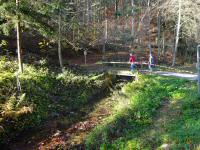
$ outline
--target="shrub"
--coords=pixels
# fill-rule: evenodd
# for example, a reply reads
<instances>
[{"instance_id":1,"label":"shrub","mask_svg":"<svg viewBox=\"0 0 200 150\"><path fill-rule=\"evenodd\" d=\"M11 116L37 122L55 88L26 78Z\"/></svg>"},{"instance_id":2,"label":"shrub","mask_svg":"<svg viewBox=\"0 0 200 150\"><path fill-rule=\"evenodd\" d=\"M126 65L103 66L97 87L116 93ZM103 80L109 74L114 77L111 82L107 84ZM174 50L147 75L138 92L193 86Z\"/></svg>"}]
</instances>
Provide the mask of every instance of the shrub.
<instances>
[{"instance_id":1,"label":"shrub","mask_svg":"<svg viewBox=\"0 0 200 150\"><path fill-rule=\"evenodd\" d=\"M108 86L107 82L108 78L102 75L97 77L95 75L87 76L79 75L75 74L68 70L62 73L58 74L50 72L47 68L44 67L39 69L33 66L29 65L24 65L24 73L17 76L15 72L16 68L16 64L7 60L3 59L0 62L0 68L2 69L0 72L0 139L4 142L11 137L14 137L24 130L34 127L39 124L43 121L53 112L59 113L61 108L68 107L65 111L69 111L83 107L83 105L87 104L92 96L99 92L103 90ZM17 86L17 77L20 82L21 92Z\"/></svg>"}]
</instances>

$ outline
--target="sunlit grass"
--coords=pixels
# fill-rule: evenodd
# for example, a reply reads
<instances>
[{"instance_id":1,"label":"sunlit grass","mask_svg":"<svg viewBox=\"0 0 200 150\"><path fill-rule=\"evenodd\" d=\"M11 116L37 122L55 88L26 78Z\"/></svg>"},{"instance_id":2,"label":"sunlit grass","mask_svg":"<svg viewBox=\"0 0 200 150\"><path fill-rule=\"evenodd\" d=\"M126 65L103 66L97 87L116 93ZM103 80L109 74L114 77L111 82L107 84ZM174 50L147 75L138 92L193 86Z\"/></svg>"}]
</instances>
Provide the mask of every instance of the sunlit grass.
<instances>
[{"instance_id":1,"label":"sunlit grass","mask_svg":"<svg viewBox=\"0 0 200 150\"><path fill-rule=\"evenodd\" d=\"M122 105L123 101L116 104L116 111L105 121L103 125L98 126L88 137L86 143L88 149L148 149L160 149L164 146L176 149L195 148L198 146L200 139L200 123L200 110L199 112L200 103L197 96L197 88L195 83L181 79L169 77L153 76L147 76L140 76L139 82L133 82L128 84L122 88L123 93L128 97L128 103ZM162 104L167 101L169 103ZM163 108L160 111L159 108Z\"/></svg>"}]
</instances>

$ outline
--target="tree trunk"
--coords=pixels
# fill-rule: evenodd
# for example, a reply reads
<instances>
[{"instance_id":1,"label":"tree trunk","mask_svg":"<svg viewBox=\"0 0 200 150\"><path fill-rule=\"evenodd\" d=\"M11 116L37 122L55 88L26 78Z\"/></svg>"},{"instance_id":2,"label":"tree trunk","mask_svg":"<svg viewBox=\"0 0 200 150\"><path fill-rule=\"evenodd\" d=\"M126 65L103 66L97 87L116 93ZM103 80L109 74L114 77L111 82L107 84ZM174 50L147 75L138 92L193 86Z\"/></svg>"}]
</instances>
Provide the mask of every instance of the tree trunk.
<instances>
[{"instance_id":1,"label":"tree trunk","mask_svg":"<svg viewBox=\"0 0 200 150\"><path fill-rule=\"evenodd\" d=\"M149 70L152 71L152 65L151 67L152 63L152 56L153 58L152 53L152 47L150 42L148 46L149 46L149 63L148 61Z\"/></svg>"},{"instance_id":2,"label":"tree trunk","mask_svg":"<svg viewBox=\"0 0 200 150\"><path fill-rule=\"evenodd\" d=\"M157 39L158 37L157 41L158 49L158 60L160 61L161 45L161 37L160 39L161 35L161 20L160 11L158 14L157 21L158 35Z\"/></svg>"},{"instance_id":3,"label":"tree trunk","mask_svg":"<svg viewBox=\"0 0 200 150\"><path fill-rule=\"evenodd\" d=\"M165 31L163 29L162 42L162 50L163 62L165 62L165 59L168 57L166 57L165 44Z\"/></svg>"},{"instance_id":4,"label":"tree trunk","mask_svg":"<svg viewBox=\"0 0 200 150\"><path fill-rule=\"evenodd\" d=\"M141 21L140 21L142 14L142 10L141 9L139 10L138 21L137 33L138 43L140 47L141 45L141 31L140 33L141 29ZM139 7L141 7L140 3L139 2Z\"/></svg>"},{"instance_id":5,"label":"tree trunk","mask_svg":"<svg viewBox=\"0 0 200 150\"><path fill-rule=\"evenodd\" d=\"M149 47L151 47L150 49L152 49L151 45L151 39L150 34L151 36L150 32L151 20L150 7L150 0L148 0L148 9L147 7L148 11L148 40L149 44L148 42ZM152 53L152 50L151 51Z\"/></svg>"},{"instance_id":6,"label":"tree trunk","mask_svg":"<svg viewBox=\"0 0 200 150\"><path fill-rule=\"evenodd\" d=\"M175 45L173 55L173 59L172 66L174 66L176 62L176 57L178 45L179 40L180 28L181 24L180 26L181 20L181 0L179 0L179 4L178 19L177 23L176 36Z\"/></svg>"},{"instance_id":7,"label":"tree trunk","mask_svg":"<svg viewBox=\"0 0 200 150\"><path fill-rule=\"evenodd\" d=\"M117 37L117 34L116 34L119 30L119 0L116 0L115 3L115 12L116 16L115 21L115 34ZM115 48L114 49L116 53L115 52L116 57L114 58L118 59L118 48L117 50L118 46L117 48L118 42L117 44L117 39L115 36L114 40Z\"/></svg>"},{"instance_id":8,"label":"tree trunk","mask_svg":"<svg viewBox=\"0 0 200 150\"><path fill-rule=\"evenodd\" d=\"M148 46L150 51L149 52L149 70L152 71L152 66L151 68L152 60L152 56L153 58L152 53L152 49L151 40L150 33L151 19L150 4L150 0L148 0L148 9L147 7L148 11L148 43L149 41Z\"/></svg>"},{"instance_id":9,"label":"tree trunk","mask_svg":"<svg viewBox=\"0 0 200 150\"><path fill-rule=\"evenodd\" d=\"M104 41L103 50L103 54L102 59L105 60L105 52L106 46L108 35L108 26L107 13L107 8L105 5L105 18L104 31Z\"/></svg>"},{"instance_id":10,"label":"tree trunk","mask_svg":"<svg viewBox=\"0 0 200 150\"><path fill-rule=\"evenodd\" d=\"M119 0L116 0L115 3L115 14L116 12L115 16L116 14L116 20L118 17L118 10L119 4Z\"/></svg>"},{"instance_id":11,"label":"tree trunk","mask_svg":"<svg viewBox=\"0 0 200 150\"><path fill-rule=\"evenodd\" d=\"M86 0L86 6L87 4L86 9L87 21L87 28L89 24L89 17L90 19L89 10L89 0Z\"/></svg>"},{"instance_id":12,"label":"tree trunk","mask_svg":"<svg viewBox=\"0 0 200 150\"><path fill-rule=\"evenodd\" d=\"M164 56L165 52L165 31L163 29L162 40L162 53Z\"/></svg>"},{"instance_id":13,"label":"tree trunk","mask_svg":"<svg viewBox=\"0 0 200 150\"><path fill-rule=\"evenodd\" d=\"M131 35L133 38L134 34L134 0L131 0L132 12L131 25Z\"/></svg>"},{"instance_id":14,"label":"tree trunk","mask_svg":"<svg viewBox=\"0 0 200 150\"><path fill-rule=\"evenodd\" d=\"M63 62L62 58L61 45L61 0L59 0L59 14L58 18L59 16L58 21L58 51L59 61L61 69L63 69Z\"/></svg>"},{"instance_id":15,"label":"tree trunk","mask_svg":"<svg viewBox=\"0 0 200 150\"><path fill-rule=\"evenodd\" d=\"M184 56L184 61L187 62L188 60L188 48L186 48Z\"/></svg>"},{"instance_id":16,"label":"tree trunk","mask_svg":"<svg viewBox=\"0 0 200 150\"><path fill-rule=\"evenodd\" d=\"M89 23L91 23L93 18L92 17L92 12L93 14L92 9L92 1L90 0L88 0L88 17Z\"/></svg>"},{"instance_id":17,"label":"tree trunk","mask_svg":"<svg viewBox=\"0 0 200 150\"><path fill-rule=\"evenodd\" d=\"M17 15L17 22L16 26L17 38L17 46L18 60L19 72L22 73L23 73L23 69L22 56L21 51L22 53L21 48L21 36L20 29L21 31L20 24L19 15ZM16 6L18 10L19 7L19 0L16 0Z\"/></svg>"}]
</instances>

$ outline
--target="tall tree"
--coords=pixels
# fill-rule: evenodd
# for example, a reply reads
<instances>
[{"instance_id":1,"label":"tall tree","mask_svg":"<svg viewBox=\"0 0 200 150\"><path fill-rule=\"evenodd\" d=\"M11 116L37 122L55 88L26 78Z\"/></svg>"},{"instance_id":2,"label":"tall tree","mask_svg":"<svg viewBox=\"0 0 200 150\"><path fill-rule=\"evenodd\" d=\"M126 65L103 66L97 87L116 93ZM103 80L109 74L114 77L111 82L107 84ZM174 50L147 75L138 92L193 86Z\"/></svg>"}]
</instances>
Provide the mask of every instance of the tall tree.
<instances>
[{"instance_id":1,"label":"tall tree","mask_svg":"<svg viewBox=\"0 0 200 150\"><path fill-rule=\"evenodd\" d=\"M106 47L108 36L108 25L107 12L107 7L105 4L105 10L104 14L105 12L105 17L104 30L104 38L103 51L103 58L102 58L104 61L105 57L105 53Z\"/></svg>"},{"instance_id":2,"label":"tall tree","mask_svg":"<svg viewBox=\"0 0 200 150\"><path fill-rule=\"evenodd\" d=\"M176 57L179 40L179 37L181 25L181 10L182 0L180 0L178 1L179 5L178 14L178 18L176 28L176 34L175 45L173 55L173 59L172 66L174 66L176 62Z\"/></svg>"},{"instance_id":3,"label":"tall tree","mask_svg":"<svg viewBox=\"0 0 200 150\"><path fill-rule=\"evenodd\" d=\"M18 64L20 73L23 73L23 67L22 60L22 56L21 51L22 53L21 48L21 37L20 33L21 35L20 31L21 27L20 29L20 18L19 14L17 14L17 21L16 25L17 39L17 46L18 60ZM19 0L16 0L17 13L20 13L19 12L19 4L20 4Z\"/></svg>"},{"instance_id":4,"label":"tall tree","mask_svg":"<svg viewBox=\"0 0 200 150\"><path fill-rule=\"evenodd\" d=\"M157 38L158 52L158 60L160 61L161 47L161 19L160 12L158 12L157 19L157 26L158 34Z\"/></svg>"},{"instance_id":5,"label":"tall tree","mask_svg":"<svg viewBox=\"0 0 200 150\"><path fill-rule=\"evenodd\" d=\"M131 0L131 4L132 8L131 11L132 11L131 24L131 35L133 38L134 34L134 0Z\"/></svg>"},{"instance_id":6,"label":"tall tree","mask_svg":"<svg viewBox=\"0 0 200 150\"><path fill-rule=\"evenodd\" d=\"M58 22L58 51L59 61L61 69L63 69L63 62L62 58L61 43L61 14L62 16L61 12L62 14L61 9L61 0L59 0L59 7Z\"/></svg>"}]
</instances>

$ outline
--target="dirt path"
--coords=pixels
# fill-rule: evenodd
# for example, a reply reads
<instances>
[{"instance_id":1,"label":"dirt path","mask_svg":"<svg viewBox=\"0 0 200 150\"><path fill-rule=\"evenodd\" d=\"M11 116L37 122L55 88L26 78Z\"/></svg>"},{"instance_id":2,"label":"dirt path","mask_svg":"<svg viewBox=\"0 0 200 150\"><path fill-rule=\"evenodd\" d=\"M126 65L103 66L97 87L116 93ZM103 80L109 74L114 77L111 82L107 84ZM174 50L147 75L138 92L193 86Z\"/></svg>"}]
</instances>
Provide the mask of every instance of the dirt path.
<instances>
[{"instance_id":1,"label":"dirt path","mask_svg":"<svg viewBox=\"0 0 200 150\"><path fill-rule=\"evenodd\" d=\"M161 106L157 111L157 112L153 120L153 123L149 128L145 129L144 133L141 135L140 135L139 139L140 139L145 143L149 144L150 142L150 146L152 149L169 150L172 144L170 138L169 140L167 136L168 132L168 127L171 120L178 117L180 115L181 111L180 112L181 101L177 102L169 101L170 100L167 100L163 101Z\"/></svg>"},{"instance_id":2,"label":"dirt path","mask_svg":"<svg viewBox=\"0 0 200 150\"><path fill-rule=\"evenodd\" d=\"M155 74L163 76L174 77L185 79L192 81L196 81L198 77L198 75L194 73L185 73L169 71L159 71L161 70L150 71L147 69L143 69L139 70L140 73L149 74ZM89 72L106 72L104 71L108 72L112 71L121 72L127 72L129 75L131 72L129 68L130 67L122 67L106 66L99 65L95 64L97 65L92 65L82 66Z\"/></svg>"},{"instance_id":3,"label":"dirt path","mask_svg":"<svg viewBox=\"0 0 200 150\"><path fill-rule=\"evenodd\" d=\"M108 97L102 99L94 106L95 108L83 118L77 118L77 122L70 125L69 124L67 118L62 118L58 120L51 120L46 123L35 131L30 131L29 130L30 134L26 133L24 136L20 136L21 139L20 139L16 142L10 145L10 149L13 150L50 150L62 148L65 149L84 149L84 144L83 144L86 137L91 131L91 130L99 124L107 117L111 114L114 107L114 106L119 99L117 99L119 89L116 88ZM85 108L86 112L84 113L87 113L87 109L91 109L89 108Z\"/></svg>"},{"instance_id":4,"label":"dirt path","mask_svg":"<svg viewBox=\"0 0 200 150\"><path fill-rule=\"evenodd\" d=\"M194 81L195 80L197 80L197 74L182 73L171 72L163 71L156 71L152 73L164 76L169 76L181 78Z\"/></svg>"},{"instance_id":5,"label":"dirt path","mask_svg":"<svg viewBox=\"0 0 200 150\"><path fill-rule=\"evenodd\" d=\"M162 135L165 131L165 127L167 123L170 118L171 111L170 110L170 102L167 100L166 100L164 101L163 102L160 108L161 109L158 109L156 116L154 118L152 126L151 126L149 131L147 131L146 135L144 139L145 139L151 143L157 142L158 141L153 141ZM154 147L155 150L158 147ZM155 144L156 146L156 143ZM168 143L167 144L168 146Z\"/></svg>"}]
</instances>

